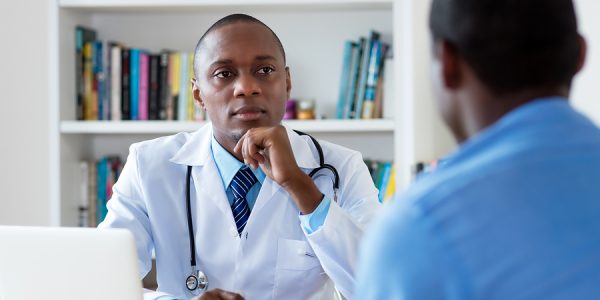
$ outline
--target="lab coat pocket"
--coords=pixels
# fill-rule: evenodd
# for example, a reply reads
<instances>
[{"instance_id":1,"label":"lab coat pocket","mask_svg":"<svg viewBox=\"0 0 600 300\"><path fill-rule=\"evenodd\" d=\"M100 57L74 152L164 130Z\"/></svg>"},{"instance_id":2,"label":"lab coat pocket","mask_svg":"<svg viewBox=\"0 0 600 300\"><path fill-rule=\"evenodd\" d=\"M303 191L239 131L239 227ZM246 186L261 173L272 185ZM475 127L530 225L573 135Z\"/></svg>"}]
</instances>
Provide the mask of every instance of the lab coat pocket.
<instances>
[{"instance_id":1,"label":"lab coat pocket","mask_svg":"<svg viewBox=\"0 0 600 300\"><path fill-rule=\"evenodd\" d=\"M299 240L283 239L278 240L277 262L276 267L277 270L306 270L320 266L320 262L315 255L314 252L306 241Z\"/></svg>"},{"instance_id":2,"label":"lab coat pocket","mask_svg":"<svg viewBox=\"0 0 600 300\"><path fill-rule=\"evenodd\" d=\"M315 295L327 281L327 277L322 268L320 262L307 242L302 240L278 239L277 260L275 274L274 299L312 299Z\"/></svg>"}]
</instances>

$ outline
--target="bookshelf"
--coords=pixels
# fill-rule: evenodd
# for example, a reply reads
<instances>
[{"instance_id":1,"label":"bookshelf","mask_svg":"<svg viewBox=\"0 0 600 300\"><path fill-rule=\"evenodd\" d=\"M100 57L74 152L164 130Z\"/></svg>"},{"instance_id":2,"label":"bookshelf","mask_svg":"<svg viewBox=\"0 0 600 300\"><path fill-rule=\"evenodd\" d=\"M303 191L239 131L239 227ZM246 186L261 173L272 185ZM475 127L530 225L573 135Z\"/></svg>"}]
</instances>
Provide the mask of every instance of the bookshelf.
<instances>
[{"instance_id":1,"label":"bookshelf","mask_svg":"<svg viewBox=\"0 0 600 300\"><path fill-rule=\"evenodd\" d=\"M285 47L292 78L292 98L315 100L318 115L325 115L328 119L305 121L284 121L286 125L324 139L361 151L365 158L396 161L398 173L398 187L403 188L410 180L411 166L418 160L432 159L447 149L445 133L441 131L431 100L428 75L429 64L428 40L425 17L430 1L402 0L218 0L55 0L50 13L49 35L50 45L50 125L51 179L51 224L58 226L76 226L79 189L78 162L85 159L96 159L107 154L118 154L125 160L131 143L184 131L193 131L202 126L203 122L163 121L75 121L75 52L74 29L77 24L96 29L99 39L119 41L129 46L156 52L166 48L178 51L192 51L198 38L217 19L231 13L247 13L265 22L277 33ZM393 94L384 105L384 119L366 120L334 120L338 96L344 41L368 35L371 28L382 33L382 40L392 45L394 58L388 67L394 69Z\"/></svg>"}]
</instances>

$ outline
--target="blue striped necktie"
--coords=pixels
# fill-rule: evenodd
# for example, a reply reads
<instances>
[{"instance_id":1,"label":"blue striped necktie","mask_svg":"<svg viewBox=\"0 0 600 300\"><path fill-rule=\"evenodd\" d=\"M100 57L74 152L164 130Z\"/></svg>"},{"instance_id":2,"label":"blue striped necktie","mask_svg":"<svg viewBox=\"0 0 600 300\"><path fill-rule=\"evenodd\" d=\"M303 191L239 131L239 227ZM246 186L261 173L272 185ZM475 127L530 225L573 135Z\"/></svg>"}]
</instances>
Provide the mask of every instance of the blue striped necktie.
<instances>
[{"instance_id":1,"label":"blue striped necktie","mask_svg":"<svg viewBox=\"0 0 600 300\"><path fill-rule=\"evenodd\" d=\"M258 181L248 166L244 166L236 174L230 184L230 187L234 196L234 200L231 205L232 211L239 235L241 234L246 224L250 214L250 210L246 199L246 195L252 186Z\"/></svg>"}]
</instances>

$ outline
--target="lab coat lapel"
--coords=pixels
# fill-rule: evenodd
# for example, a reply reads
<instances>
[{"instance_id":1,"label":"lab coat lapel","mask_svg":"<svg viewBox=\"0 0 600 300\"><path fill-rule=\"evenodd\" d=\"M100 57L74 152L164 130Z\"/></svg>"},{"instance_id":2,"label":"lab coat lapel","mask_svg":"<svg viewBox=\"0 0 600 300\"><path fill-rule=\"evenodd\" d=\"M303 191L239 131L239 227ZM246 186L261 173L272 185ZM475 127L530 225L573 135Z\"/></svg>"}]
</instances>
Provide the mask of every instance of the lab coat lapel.
<instances>
[{"instance_id":1,"label":"lab coat lapel","mask_svg":"<svg viewBox=\"0 0 600 300\"><path fill-rule=\"evenodd\" d=\"M226 195L220 175L214 161L211 161L202 166L192 168L192 177L196 193L197 203L202 203L201 197L207 198L222 211L223 215L235 224L229 203L227 199Z\"/></svg>"},{"instance_id":2,"label":"lab coat lapel","mask_svg":"<svg viewBox=\"0 0 600 300\"><path fill-rule=\"evenodd\" d=\"M180 150L169 160L174 163L188 166L192 166L192 177L195 194L197 203L203 202L202 197L210 199L220 210L234 222L232 214L218 170L212 156L211 150L212 128L210 123L191 133L187 141L182 145Z\"/></svg>"},{"instance_id":3,"label":"lab coat lapel","mask_svg":"<svg viewBox=\"0 0 600 300\"><path fill-rule=\"evenodd\" d=\"M288 136L297 165L307 174L313 169L319 166L318 158L318 154L310 138L301 136L292 130L286 127ZM269 178L266 178L263 183L252 212L258 213L271 199L278 198L281 198L283 194L286 198L290 196L283 190L281 186ZM288 199L289 202L294 200Z\"/></svg>"}]
</instances>

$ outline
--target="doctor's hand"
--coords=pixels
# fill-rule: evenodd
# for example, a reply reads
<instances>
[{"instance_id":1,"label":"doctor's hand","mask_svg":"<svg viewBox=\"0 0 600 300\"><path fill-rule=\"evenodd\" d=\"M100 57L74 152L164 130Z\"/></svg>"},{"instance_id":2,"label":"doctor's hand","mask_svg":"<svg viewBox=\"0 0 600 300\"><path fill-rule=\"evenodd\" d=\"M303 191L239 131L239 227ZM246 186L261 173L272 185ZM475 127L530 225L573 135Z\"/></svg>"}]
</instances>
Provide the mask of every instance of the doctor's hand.
<instances>
[{"instance_id":1,"label":"doctor's hand","mask_svg":"<svg viewBox=\"0 0 600 300\"><path fill-rule=\"evenodd\" d=\"M278 184L285 188L296 203L300 211L304 214L312 213L319 204L323 196L309 176L302 171L297 165L285 127L278 125L279 126L253 128L248 130L240 139L234 149L235 154L243 156L244 163L255 169L259 166L267 176Z\"/></svg>"},{"instance_id":2,"label":"doctor's hand","mask_svg":"<svg viewBox=\"0 0 600 300\"><path fill-rule=\"evenodd\" d=\"M192 298L192 300L244 300L244 298L240 295L239 294L226 291L219 289L214 289L209 291L208 291L197 297Z\"/></svg>"}]
</instances>

